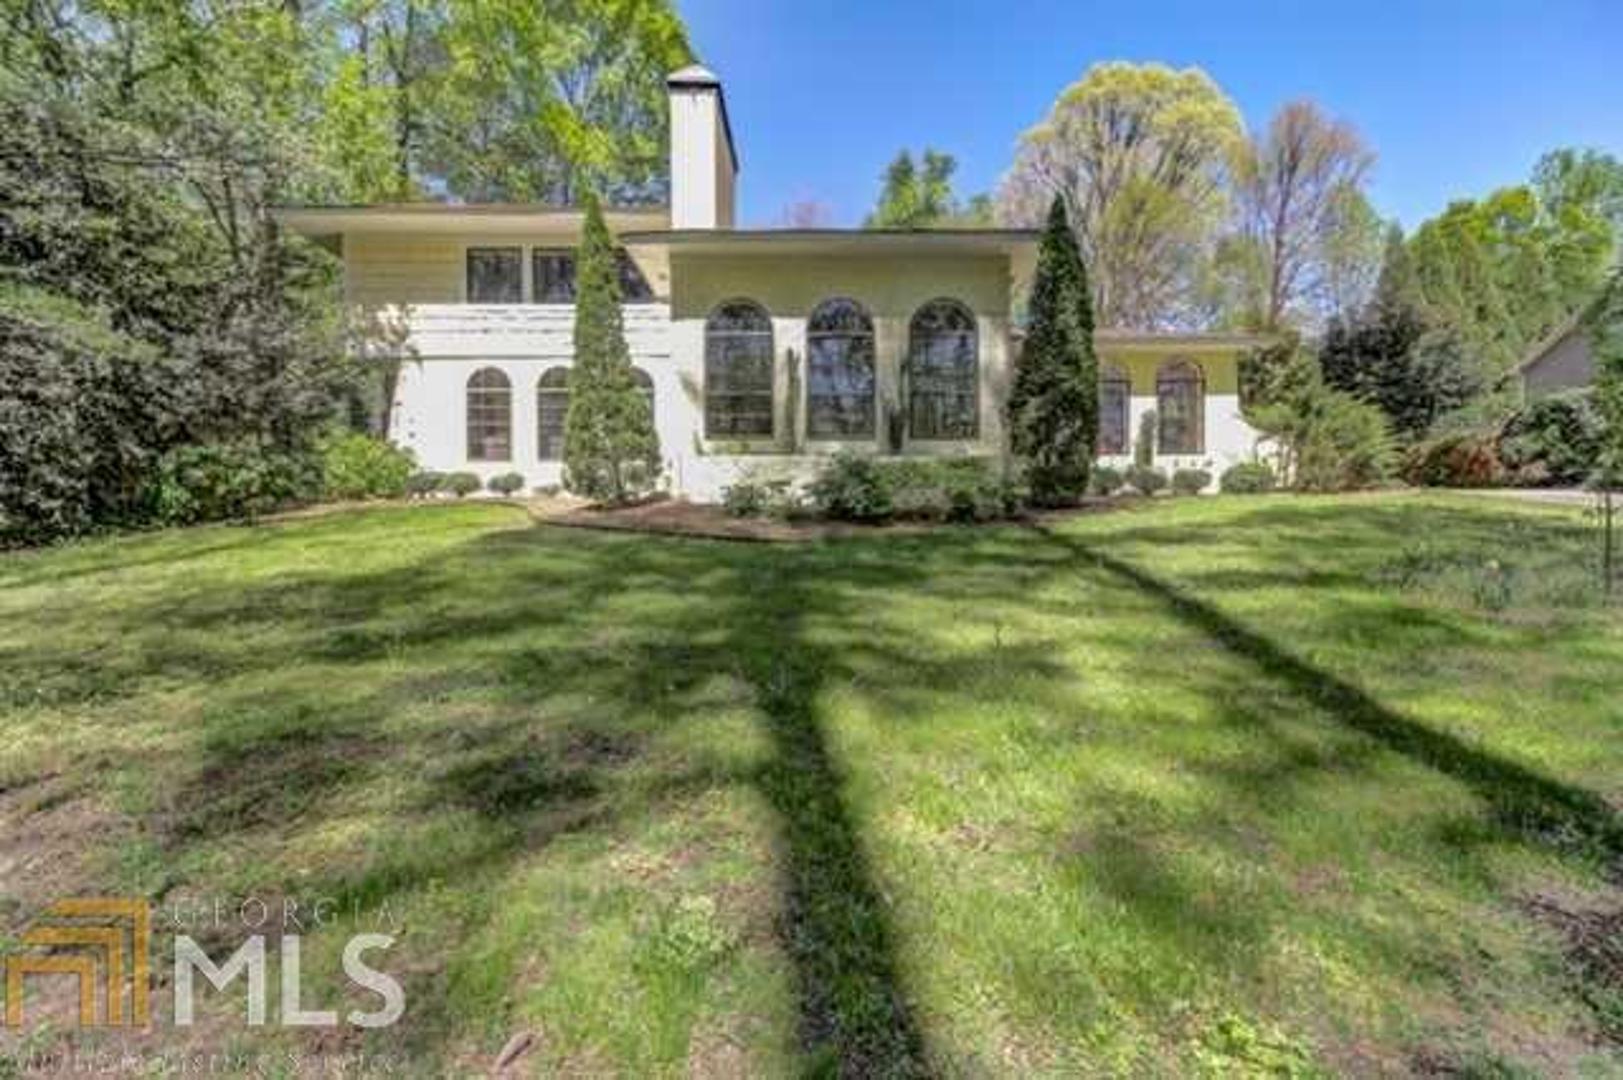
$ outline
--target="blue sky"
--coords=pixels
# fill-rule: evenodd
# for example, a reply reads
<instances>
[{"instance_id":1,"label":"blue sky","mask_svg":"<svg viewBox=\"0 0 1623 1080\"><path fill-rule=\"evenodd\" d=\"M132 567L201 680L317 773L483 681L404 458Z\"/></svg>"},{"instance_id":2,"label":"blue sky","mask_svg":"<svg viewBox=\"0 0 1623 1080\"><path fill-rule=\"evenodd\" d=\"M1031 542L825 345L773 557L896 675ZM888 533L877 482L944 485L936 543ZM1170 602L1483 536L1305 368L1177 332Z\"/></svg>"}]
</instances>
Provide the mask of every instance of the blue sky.
<instances>
[{"instance_id":1,"label":"blue sky","mask_svg":"<svg viewBox=\"0 0 1623 1080\"><path fill-rule=\"evenodd\" d=\"M991 188L1010 162L1018 134L1043 116L1059 91L1100 59L1153 60L1204 67L1239 105L1248 124L1261 126L1280 103L1305 95L1356 124L1379 156L1371 194L1379 210L1411 227L1455 199L1525 179L1540 152L1560 145L1593 145L1623 156L1623 0L1540 0L1366 4L1261 2L960 2L956 0L677 0L699 56L723 78L742 163L739 215L745 225L772 225L792 200L828 203L837 225L857 224L874 201L882 168L901 147L935 146L957 157L959 194Z\"/></svg>"}]
</instances>

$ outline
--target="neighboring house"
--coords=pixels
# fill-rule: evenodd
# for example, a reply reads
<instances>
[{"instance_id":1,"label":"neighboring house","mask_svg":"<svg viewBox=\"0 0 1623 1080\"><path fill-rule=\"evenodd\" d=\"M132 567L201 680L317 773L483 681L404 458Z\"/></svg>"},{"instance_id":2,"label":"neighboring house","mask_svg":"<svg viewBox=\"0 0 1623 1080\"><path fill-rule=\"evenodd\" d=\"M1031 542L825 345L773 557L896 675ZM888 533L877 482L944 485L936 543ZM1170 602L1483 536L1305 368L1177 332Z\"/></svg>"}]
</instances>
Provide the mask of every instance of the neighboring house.
<instances>
[{"instance_id":1,"label":"neighboring house","mask_svg":"<svg viewBox=\"0 0 1623 1080\"><path fill-rule=\"evenodd\" d=\"M1592 386L1595 378L1595 367L1592 341L1580 311L1532 350L1518 367L1526 399L1531 400L1565 390Z\"/></svg>"},{"instance_id":2,"label":"neighboring house","mask_svg":"<svg viewBox=\"0 0 1623 1080\"><path fill-rule=\"evenodd\" d=\"M721 86L713 74L695 65L671 75L670 208L608 210L605 218L621 244L626 334L639 380L650 392L670 489L707 500L744 473L809 478L819 458L844 446L877 453L1002 456L1006 446L1003 411L1017 345L1014 306L1034 270L1037 234L1027 230L747 230L733 227L737 160ZM343 256L348 300L400 328L401 365L390 424L391 439L412 450L425 470L523 474L534 488L558 483L572 354L574 255L583 215L556 207L424 205L287 209L281 216L289 226L332 245ZM1127 462L1145 410L1157 410L1157 465L1222 467L1251 455L1256 435L1239 417L1238 358L1260 339L1220 335L1159 335L1101 331L1101 457Z\"/></svg>"}]
</instances>

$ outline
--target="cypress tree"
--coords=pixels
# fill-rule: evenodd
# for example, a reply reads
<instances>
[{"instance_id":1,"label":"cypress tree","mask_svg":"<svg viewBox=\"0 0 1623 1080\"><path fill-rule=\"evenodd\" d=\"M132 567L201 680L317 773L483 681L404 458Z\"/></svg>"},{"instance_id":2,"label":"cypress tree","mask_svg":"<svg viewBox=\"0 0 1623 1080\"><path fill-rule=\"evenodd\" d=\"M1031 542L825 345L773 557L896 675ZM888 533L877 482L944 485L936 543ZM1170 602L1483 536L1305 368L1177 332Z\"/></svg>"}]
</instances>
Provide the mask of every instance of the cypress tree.
<instances>
[{"instance_id":1,"label":"cypress tree","mask_svg":"<svg viewBox=\"0 0 1623 1080\"><path fill-rule=\"evenodd\" d=\"M564 483L571 490L594 499L622 502L652 486L658 476L661 455L647 397L636 385L623 326L615 249L596 196L588 196L582 241L577 256L577 294L573 336L574 360L569 386L569 405L565 420Z\"/></svg>"},{"instance_id":2,"label":"cypress tree","mask_svg":"<svg viewBox=\"0 0 1623 1080\"><path fill-rule=\"evenodd\" d=\"M1015 369L1008 407L1010 447L1021 467L1035 504L1053 506L1073 502L1085 492L1094 456L1098 423L1097 362L1094 351L1092 301L1085 268L1061 198L1055 196L1040 245L1031 298L1027 335Z\"/></svg>"}]
</instances>

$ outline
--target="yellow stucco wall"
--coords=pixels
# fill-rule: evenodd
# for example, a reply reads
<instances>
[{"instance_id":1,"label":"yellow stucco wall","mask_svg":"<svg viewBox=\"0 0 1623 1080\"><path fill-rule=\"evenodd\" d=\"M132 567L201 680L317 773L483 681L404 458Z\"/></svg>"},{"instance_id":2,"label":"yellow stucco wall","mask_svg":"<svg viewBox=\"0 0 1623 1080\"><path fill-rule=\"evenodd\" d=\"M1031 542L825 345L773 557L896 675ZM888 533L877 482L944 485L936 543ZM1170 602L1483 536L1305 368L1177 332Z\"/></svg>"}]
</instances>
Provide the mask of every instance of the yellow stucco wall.
<instances>
[{"instance_id":1,"label":"yellow stucco wall","mask_svg":"<svg viewBox=\"0 0 1623 1080\"><path fill-rule=\"evenodd\" d=\"M979 315L1004 319L1009 314L1009 266L1007 256L914 256L688 255L672 252L672 313L674 318L703 318L723 300L746 297L766 307L774 317L805 317L821 301L839 295L862 302L876 318L909 318L923 303L944 295L961 301Z\"/></svg>"},{"instance_id":2,"label":"yellow stucco wall","mask_svg":"<svg viewBox=\"0 0 1623 1080\"><path fill-rule=\"evenodd\" d=\"M1198 364L1204 371L1207 394L1238 394L1238 362L1245 351L1231 346L1191 348L1174 343L1163 345L1137 345L1130 347L1115 347L1103 343L1098 350L1101 365L1113 364L1127 372L1134 396L1151 396L1155 395L1157 370L1163 363L1177 359L1189 360Z\"/></svg>"}]
</instances>

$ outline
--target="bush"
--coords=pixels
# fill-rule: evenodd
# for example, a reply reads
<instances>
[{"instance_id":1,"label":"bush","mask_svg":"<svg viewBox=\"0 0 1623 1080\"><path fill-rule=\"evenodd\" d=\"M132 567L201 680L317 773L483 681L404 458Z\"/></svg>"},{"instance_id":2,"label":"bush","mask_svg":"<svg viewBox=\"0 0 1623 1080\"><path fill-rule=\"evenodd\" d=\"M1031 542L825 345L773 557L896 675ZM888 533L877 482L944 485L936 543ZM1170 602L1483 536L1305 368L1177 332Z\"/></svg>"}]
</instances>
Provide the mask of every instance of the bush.
<instances>
[{"instance_id":1,"label":"bush","mask_svg":"<svg viewBox=\"0 0 1623 1080\"><path fill-rule=\"evenodd\" d=\"M1503 468L1498 457L1496 439L1491 433L1477 432L1448 435L1423 442L1410 449L1405 458L1402 471L1404 479L1414 485L1473 488L1494 486L1503 480Z\"/></svg>"},{"instance_id":2,"label":"bush","mask_svg":"<svg viewBox=\"0 0 1623 1080\"><path fill-rule=\"evenodd\" d=\"M1134 467L1146 469L1153 467L1158 430L1157 412L1153 409L1148 409L1141 416L1136 440L1133 446L1133 455Z\"/></svg>"},{"instance_id":3,"label":"bush","mask_svg":"<svg viewBox=\"0 0 1623 1080\"><path fill-rule=\"evenodd\" d=\"M812 502L819 515L838 520L873 523L889 520L894 512L889 479L873 458L842 450L826 463L808 488Z\"/></svg>"},{"instance_id":4,"label":"bush","mask_svg":"<svg viewBox=\"0 0 1623 1080\"><path fill-rule=\"evenodd\" d=\"M1096 465L1092 475L1090 487L1094 494L1105 496L1113 495L1123 487L1125 480L1122 470L1106 465Z\"/></svg>"},{"instance_id":5,"label":"bush","mask_svg":"<svg viewBox=\"0 0 1623 1080\"><path fill-rule=\"evenodd\" d=\"M727 513L736 517L758 517L766 514L771 501L767 483L745 479L724 488L722 494L722 505Z\"/></svg>"},{"instance_id":6,"label":"bush","mask_svg":"<svg viewBox=\"0 0 1623 1080\"><path fill-rule=\"evenodd\" d=\"M177 525L235 518L250 518L281 507L316 500L322 492L322 470L315 456L275 450L250 440L230 443L176 447L162 456L150 494L155 518L166 524Z\"/></svg>"},{"instance_id":7,"label":"bush","mask_svg":"<svg viewBox=\"0 0 1623 1080\"><path fill-rule=\"evenodd\" d=\"M407 482L416 467L413 454L367 434L349 433L329 436L320 443L319 450L325 496L334 499L398 498L407 492Z\"/></svg>"},{"instance_id":8,"label":"bush","mask_svg":"<svg viewBox=\"0 0 1623 1080\"><path fill-rule=\"evenodd\" d=\"M1142 495L1151 496L1164 489L1168 483L1167 475L1163 470L1150 466L1135 465L1126 473L1127 484Z\"/></svg>"},{"instance_id":9,"label":"bush","mask_svg":"<svg viewBox=\"0 0 1623 1080\"><path fill-rule=\"evenodd\" d=\"M1342 392L1316 386L1298 405L1300 410L1287 440L1295 463L1295 487L1302 491L1331 492L1362 489L1375 486L1391 478L1396 454L1385 414L1377 407Z\"/></svg>"},{"instance_id":10,"label":"bush","mask_svg":"<svg viewBox=\"0 0 1623 1080\"><path fill-rule=\"evenodd\" d=\"M432 471L419 471L411 474L407 479L404 486L407 496L420 497L446 490L446 477L443 473Z\"/></svg>"},{"instance_id":11,"label":"bush","mask_svg":"<svg viewBox=\"0 0 1623 1080\"><path fill-rule=\"evenodd\" d=\"M1267 464L1259 461L1237 463L1222 473L1220 480L1220 491L1230 494L1252 494L1272 491L1276 483L1273 471Z\"/></svg>"},{"instance_id":12,"label":"bush","mask_svg":"<svg viewBox=\"0 0 1623 1080\"><path fill-rule=\"evenodd\" d=\"M1171 484L1174 495L1198 495L1211 485L1212 479L1211 472L1202 469L1180 468L1173 473Z\"/></svg>"},{"instance_id":13,"label":"bush","mask_svg":"<svg viewBox=\"0 0 1623 1080\"><path fill-rule=\"evenodd\" d=\"M1501 431L1498 450L1501 463L1522 482L1561 484L1579 484L1592 473L1599 459L1603 436L1603 424L1588 391L1579 390L1564 392L1535 400L1514 414Z\"/></svg>"},{"instance_id":14,"label":"bush","mask_svg":"<svg viewBox=\"0 0 1623 1080\"><path fill-rule=\"evenodd\" d=\"M482 486L481 480L476 474L469 472L453 472L444 476L442 489L449 492L460 498L480 490Z\"/></svg>"},{"instance_id":15,"label":"bush","mask_svg":"<svg viewBox=\"0 0 1623 1080\"><path fill-rule=\"evenodd\" d=\"M519 491L524 487L525 481L523 475L516 472L509 472L494 476L486 483L490 491L503 496L509 496Z\"/></svg>"}]
</instances>

